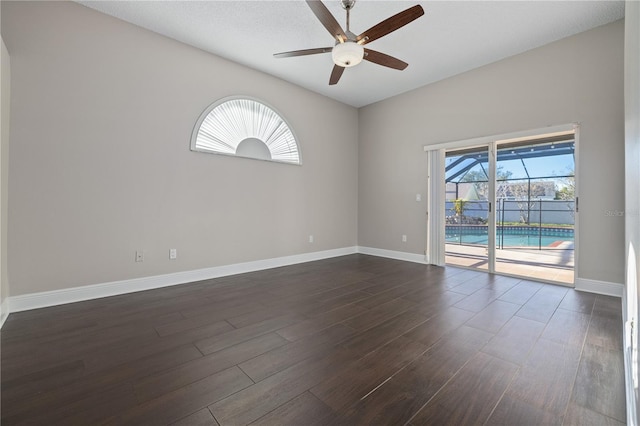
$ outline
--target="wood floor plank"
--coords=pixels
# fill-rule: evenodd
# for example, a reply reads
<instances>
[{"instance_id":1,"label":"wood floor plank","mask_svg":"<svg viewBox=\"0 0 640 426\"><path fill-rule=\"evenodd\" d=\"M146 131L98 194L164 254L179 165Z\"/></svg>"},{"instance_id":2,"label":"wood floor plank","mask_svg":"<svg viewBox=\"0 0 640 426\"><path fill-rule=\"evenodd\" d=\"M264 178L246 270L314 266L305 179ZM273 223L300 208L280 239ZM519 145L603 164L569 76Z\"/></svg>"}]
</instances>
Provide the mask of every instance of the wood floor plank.
<instances>
[{"instance_id":1,"label":"wood floor plank","mask_svg":"<svg viewBox=\"0 0 640 426\"><path fill-rule=\"evenodd\" d=\"M514 316L509 321L491 341L484 347L483 352L517 364L522 364L527 358L528 353L534 346L546 325L536 321Z\"/></svg>"},{"instance_id":2,"label":"wood floor plank","mask_svg":"<svg viewBox=\"0 0 640 426\"><path fill-rule=\"evenodd\" d=\"M411 424L451 424L459 425L482 424L487 420L518 369L518 365L478 352L443 388L440 392L433 397L411 420Z\"/></svg>"},{"instance_id":3,"label":"wood floor plank","mask_svg":"<svg viewBox=\"0 0 640 426\"><path fill-rule=\"evenodd\" d=\"M284 314L299 315L303 316L304 314L300 308L296 306L294 306L287 309L272 310L271 308L263 308L235 316L226 319L226 321L236 328L242 328L281 316Z\"/></svg>"},{"instance_id":4,"label":"wood floor plank","mask_svg":"<svg viewBox=\"0 0 640 426\"><path fill-rule=\"evenodd\" d=\"M316 426L330 426L336 424L337 420L336 416L331 409L309 392L305 392L271 412L251 423L252 426L272 426L293 425Z\"/></svg>"},{"instance_id":5,"label":"wood floor plank","mask_svg":"<svg viewBox=\"0 0 640 426\"><path fill-rule=\"evenodd\" d=\"M373 294L377 294L381 292L388 291L393 288L406 283L416 278L414 271L400 271L394 268L392 268L389 272L364 280L370 284L366 291Z\"/></svg>"},{"instance_id":6,"label":"wood floor plank","mask_svg":"<svg viewBox=\"0 0 640 426\"><path fill-rule=\"evenodd\" d=\"M624 423L617 420L576 404L574 403L570 403L565 416L563 425L568 426L624 426Z\"/></svg>"},{"instance_id":7,"label":"wood floor plank","mask_svg":"<svg viewBox=\"0 0 640 426\"><path fill-rule=\"evenodd\" d=\"M481 311L488 305L498 298L501 293L488 288L482 288L453 305L458 308L468 310L476 313Z\"/></svg>"},{"instance_id":8,"label":"wood floor plank","mask_svg":"<svg viewBox=\"0 0 640 426\"><path fill-rule=\"evenodd\" d=\"M308 319L283 328L277 331L278 334L291 341L295 341L299 339L310 335L344 321L357 315L368 310L356 304L349 304L323 313Z\"/></svg>"},{"instance_id":9,"label":"wood floor plank","mask_svg":"<svg viewBox=\"0 0 640 426\"><path fill-rule=\"evenodd\" d=\"M386 292L382 292L374 295L370 295L369 297L362 299L356 302L358 305L369 310L374 309L380 306L388 303L398 298ZM409 302L408 300L404 299L405 301Z\"/></svg>"},{"instance_id":10,"label":"wood floor plank","mask_svg":"<svg viewBox=\"0 0 640 426\"><path fill-rule=\"evenodd\" d=\"M571 402L622 422L626 422L624 379L623 373L624 369L621 351L612 350L596 345L586 344L583 353L576 379Z\"/></svg>"},{"instance_id":11,"label":"wood floor plank","mask_svg":"<svg viewBox=\"0 0 640 426\"><path fill-rule=\"evenodd\" d=\"M166 323L155 327L158 335L162 337L192 329L201 327L222 321L235 315L240 315L253 312L264 307L256 302L249 302L240 305L223 308L213 309L209 312L187 318L183 318L177 321Z\"/></svg>"},{"instance_id":12,"label":"wood floor plank","mask_svg":"<svg viewBox=\"0 0 640 426\"><path fill-rule=\"evenodd\" d=\"M529 281L522 281L517 284L511 289L499 297L499 299L508 302L523 305L536 293L543 287L543 284L535 282Z\"/></svg>"},{"instance_id":13,"label":"wood floor plank","mask_svg":"<svg viewBox=\"0 0 640 426\"><path fill-rule=\"evenodd\" d=\"M232 309L233 307L240 306L250 303L259 303L263 301L260 297L262 293L251 295L244 298L240 297L235 299L214 302L209 298L204 297L199 301L202 302L191 306L181 307L179 311L184 318L198 317L204 315L210 315L214 312L223 309Z\"/></svg>"},{"instance_id":14,"label":"wood floor plank","mask_svg":"<svg viewBox=\"0 0 640 426\"><path fill-rule=\"evenodd\" d=\"M451 285L450 290L459 293L467 295L471 295L478 291L487 287L487 283L484 280L478 279L480 277L473 277L475 278L459 283L454 284L456 285Z\"/></svg>"},{"instance_id":15,"label":"wood floor plank","mask_svg":"<svg viewBox=\"0 0 640 426\"><path fill-rule=\"evenodd\" d=\"M548 340L577 347L582 348L590 325L591 315L577 311L571 311L562 309L558 309L549 321L547 326L543 332L542 337Z\"/></svg>"},{"instance_id":16,"label":"wood floor plank","mask_svg":"<svg viewBox=\"0 0 640 426\"><path fill-rule=\"evenodd\" d=\"M452 267L440 267L356 254L77 303L8 315L1 334L1 424L91 425L108 424L244 425L248 424L309 425L536 424L623 425L625 412L621 302L619 298L582 293L561 287Z\"/></svg>"},{"instance_id":17,"label":"wood floor plank","mask_svg":"<svg viewBox=\"0 0 640 426\"><path fill-rule=\"evenodd\" d=\"M276 309L289 306L310 303L317 301L324 301L348 293L358 290L358 289L351 289L348 285L335 287L326 280L316 274L314 274L302 279L299 279L295 282L283 281L276 285L272 285L267 288L268 293L278 296L276 299L268 300L265 305Z\"/></svg>"},{"instance_id":18,"label":"wood floor plank","mask_svg":"<svg viewBox=\"0 0 640 426\"><path fill-rule=\"evenodd\" d=\"M450 284L458 285L471 280L482 280L484 273L479 271L467 269L459 268L447 268L447 270L445 273L444 281Z\"/></svg>"},{"instance_id":19,"label":"wood floor plank","mask_svg":"<svg viewBox=\"0 0 640 426\"><path fill-rule=\"evenodd\" d=\"M372 296L368 293L363 291L356 291L316 304L305 310L305 315L313 317L340 307L365 300Z\"/></svg>"},{"instance_id":20,"label":"wood floor plank","mask_svg":"<svg viewBox=\"0 0 640 426\"><path fill-rule=\"evenodd\" d=\"M79 379L84 375L85 366L83 360L76 360L48 368L10 380L3 380L1 385L2 389L2 402L8 402L23 399L35 394L62 387Z\"/></svg>"},{"instance_id":21,"label":"wood floor plank","mask_svg":"<svg viewBox=\"0 0 640 426\"><path fill-rule=\"evenodd\" d=\"M498 426L511 425L532 425L561 426L564 420L563 415L546 411L538 407L506 394L500 401L491 416L486 423L486 425Z\"/></svg>"},{"instance_id":22,"label":"wood floor plank","mask_svg":"<svg viewBox=\"0 0 640 426\"><path fill-rule=\"evenodd\" d=\"M539 339L527 359L504 395L527 404L522 407L536 407L545 412L553 414L556 418L561 420L569 402L581 355L581 347L562 344L543 339ZM520 406L511 401L512 405ZM555 362L548 362L552 358Z\"/></svg>"},{"instance_id":23,"label":"wood floor plank","mask_svg":"<svg viewBox=\"0 0 640 426\"><path fill-rule=\"evenodd\" d=\"M471 318L466 324L473 327L493 333L497 333L513 316L520 308L520 305L499 300L495 300L486 307Z\"/></svg>"},{"instance_id":24,"label":"wood floor plank","mask_svg":"<svg viewBox=\"0 0 640 426\"><path fill-rule=\"evenodd\" d=\"M380 292L358 303L359 305L370 309L375 307L386 301L400 298L417 290L422 290L425 286L424 280L412 280L403 284L382 292Z\"/></svg>"},{"instance_id":25,"label":"wood floor plank","mask_svg":"<svg viewBox=\"0 0 640 426\"><path fill-rule=\"evenodd\" d=\"M40 335L54 334L58 328L63 332L68 328L75 329L95 325L95 319L88 314L104 310L105 303L94 300L95 301L87 301L81 304L69 304L50 307L36 310L17 312L12 313L5 321L2 328L3 338L4 342L9 342L21 336L28 338L32 336L36 337ZM62 315L57 311L61 309L71 313L70 315ZM45 325L43 319L48 320Z\"/></svg>"},{"instance_id":26,"label":"wood floor plank","mask_svg":"<svg viewBox=\"0 0 640 426\"><path fill-rule=\"evenodd\" d=\"M129 383L138 379L202 357L201 353L192 345L184 345L179 347L119 365L117 369L100 371L85 375L64 386L48 389L40 386L40 391L21 399L6 403L4 389L2 393L3 403L3 417L32 412L44 412L53 411L70 403L81 401L89 395L99 395L108 390L124 383L127 384L127 394L131 388Z\"/></svg>"},{"instance_id":27,"label":"wood floor plank","mask_svg":"<svg viewBox=\"0 0 640 426\"><path fill-rule=\"evenodd\" d=\"M462 294L449 291L442 291L436 295L429 298L429 299L422 301L415 300L416 306L410 310L418 312L429 318L435 316L439 315L445 312L456 303L465 298L466 296Z\"/></svg>"},{"instance_id":28,"label":"wood floor plank","mask_svg":"<svg viewBox=\"0 0 640 426\"><path fill-rule=\"evenodd\" d=\"M3 337L2 339L5 344L12 344L23 341L31 341L35 339L50 338L51 336L62 337L72 334L82 334L89 329L95 329L99 324L97 320L89 319L85 318L81 320L75 319L68 321L54 322L50 324L31 327L25 322L19 327L12 327L10 322L4 324L2 329Z\"/></svg>"},{"instance_id":29,"label":"wood floor plank","mask_svg":"<svg viewBox=\"0 0 640 426\"><path fill-rule=\"evenodd\" d=\"M99 371L103 369L113 367L123 363L155 354L186 344L191 343L206 337L212 339L210 336L225 334L234 328L225 321L221 321L208 326L202 327L177 334L170 339L154 337L146 340L134 339L127 340L116 346L111 347L108 351L93 351L88 354L84 355L84 361L88 371Z\"/></svg>"},{"instance_id":30,"label":"wood floor plank","mask_svg":"<svg viewBox=\"0 0 640 426\"><path fill-rule=\"evenodd\" d=\"M407 337L416 340L424 344L428 347L432 345L445 335L455 330L472 317L475 313L454 307L450 307L438 315L432 317L404 335Z\"/></svg>"},{"instance_id":31,"label":"wood floor plank","mask_svg":"<svg viewBox=\"0 0 640 426\"><path fill-rule=\"evenodd\" d=\"M353 329L342 324L337 324L320 332L294 342L284 345L244 362L239 363L239 367L253 380L256 382L260 381L271 375L283 370L309 357L322 353L336 345L356 333Z\"/></svg>"},{"instance_id":32,"label":"wood floor plank","mask_svg":"<svg viewBox=\"0 0 640 426\"><path fill-rule=\"evenodd\" d=\"M315 291L303 291L295 296L282 298L265 304L273 308L279 308L293 304L302 304L306 303L317 304L329 301L330 300L353 292L362 291L369 294L366 290L371 284L362 281L350 282L340 285L336 282L332 282L328 276L316 277L325 285ZM301 286L295 286L299 289Z\"/></svg>"},{"instance_id":33,"label":"wood floor plank","mask_svg":"<svg viewBox=\"0 0 640 426\"><path fill-rule=\"evenodd\" d=\"M622 350L623 346L622 331L622 321L621 317L613 316L603 316L599 314L592 314L586 339L587 344L599 346L606 349L615 350Z\"/></svg>"},{"instance_id":34,"label":"wood floor plank","mask_svg":"<svg viewBox=\"0 0 640 426\"><path fill-rule=\"evenodd\" d=\"M146 401L160 396L238 364L288 343L285 339L274 333L268 333L197 359L182 364L177 367L146 376L134 382L134 390L139 401Z\"/></svg>"},{"instance_id":35,"label":"wood floor plank","mask_svg":"<svg viewBox=\"0 0 640 426\"><path fill-rule=\"evenodd\" d=\"M310 295L320 294L332 289L325 280L319 278L315 273L310 271L297 277L295 285L291 282L287 281L282 281L276 285L271 285L267 290L270 294L278 297L270 302L276 305L282 302L289 302L299 300L308 300Z\"/></svg>"},{"instance_id":36,"label":"wood floor plank","mask_svg":"<svg viewBox=\"0 0 640 426\"><path fill-rule=\"evenodd\" d=\"M272 295L256 285L252 285L248 287L240 288L236 286L232 286L224 288L213 288L210 290L204 290L208 293L201 294L201 298L203 296L215 303L237 303L229 301L245 301L247 297L254 297L258 300L266 300L279 298L278 296Z\"/></svg>"},{"instance_id":37,"label":"wood floor plank","mask_svg":"<svg viewBox=\"0 0 640 426\"><path fill-rule=\"evenodd\" d=\"M212 337L200 340L195 343L199 350L204 354L209 354L251 339L270 332L283 328L300 320L300 316L288 314L280 316L241 328L232 330Z\"/></svg>"},{"instance_id":38,"label":"wood floor plank","mask_svg":"<svg viewBox=\"0 0 640 426\"><path fill-rule=\"evenodd\" d=\"M468 339L469 335L465 333L453 333L441 340L425 353L413 361L406 367L393 376L385 383L369 395L350 405L343 413L343 424L394 425L403 425L439 391L466 363L471 357L475 355L491 336L487 333L473 331L474 338Z\"/></svg>"},{"instance_id":39,"label":"wood floor plank","mask_svg":"<svg viewBox=\"0 0 640 426\"><path fill-rule=\"evenodd\" d=\"M171 424L171 426L220 426L215 420L209 410L206 408L181 419L176 422Z\"/></svg>"},{"instance_id":40,"label":"wood floor plank","mask_svg":"<svg viewBox=\"0 0 640 426\"><path fill-rule=\"evenodd\" d=\"M304 392L331 375L339 375L342 371L346 371L344 365L348 365L349 355L348 351L334 351L327 355L307 359L216 403L208 407L221 426L248 424L258 419Z\"/></svg>"},{"instance_id":41,"label":"wood floor plank","mask_svg":"<svg viewBox=\"0 0 640 426\"><path fill-rule=\"evenodd\" d=\"M394 317L411 308L415 305L408 301L397 298L364 312L361 314L346 320L344 324L357 330L366 330L389 319Z\"/></svg>"},{"instance_id":42,"label":"wood floor plank","mask_svg":"<svg viewBox=\"0 0 640 426\"><path fill-rule=\"evenodd\" d=\"M597 295L580 291L574 290L569 290L566 295L563 299L558 308L588 314L592 313Z\"/></svg>"},{"instance_id":43,"label":"wood floor plank","mask_svg":"<svg viewBox=\"0 0 640 426\"><path fill-rule=\"evenodd\" d=\"M593 314L598 316L619 319L621 319L622 314L621 305L621 299L617 297L607 296L601 295L597 295L596 300L594 304Z\"/></svg>"},{"instance_id":44,"label":"wood floor plank","mask_svg":"<svg viewBox=\"0 0 640 426\"><path fill-rule=\"evenodd\" d=\"M351 405L374 390L395 373L411 362L427 350L426 346L418 342L401 336L361 360L356 361L346 375L335 376L311 388L311 393L337 412L346 405Z\"/></svg>"},{"instance_id":45,"label":"wood floor plank","mask_svg":"<svg viewBox=\"0 0 640 426\"><path fill-rule=\"evenodd\" d=\"M98 352L107 347L112 347L120 345L132 340L138 341L143 339L155 337L155 332L151 326L146 324L142 325L134 323L132 324L125 324L89 332L85 335L76 335L51 342L34 342L43 350L35 352L27 348L25 352L20 354L12 354L11 349L3 354L3 362L16 367L16 371L26 371L28 365L33 363L40 364L46 357L58 354L66 354L67 357L74 357L82 358L81 354L91 351ZM87 364L87 368L91 367Z\"/></svg>"},{"instance_id":46,"label":"wood floor plank","mask_svg":"<svg viewBox=\"0 0 640 426\"><path fill-rule=\"evenodd\" d=\"M386 344L396 338L412 330L427 321L427 318L419 313L411 311L407 311L383 323L368 329L340 344L340 346L350 351L354 354L363 356L368 353Z\"/></svg>"},{"instance_id":47,"label":"wood floor plank","mask_svg":"<svg viewBox=\"0 0 640 426\"><path fill-rule=\"evenodd\" d=\"M526 302L516 315L520 317L546 323L551 317L569 290L565 287L549 285L543 287Z\"/></svg>"},{"instance_id":48,"label":"wood floor plank","mask_svg":"<svg viewBox=\"0 0 640 426\"><path fill-rule=\"evenodd\" d=\"M122 384L98 393L88 393L46 410L39 410L35 411L29 410L13 415L4 412L5 408L3 404L2 425L7 426L19 424L48 425L82 425L97 424L111 417L114 413L121 412L137 405L130 384Z\"/></svg>"},{"instance_id":49,"label":"wood floor plank","mask_svg":"<svg viewBox=\"0 0 640 426\"><path fill-rule=\"evenodd\" d=\"M423 310L435 310L439 308L445 308L452 305L465 298L465 294L457 293L439 288L432 287L418 290L410 293L402 297L402 298L410 301L414 303Z\"/></svg>"},{"instance_id":50,"label":"wood floor plank","mask_svg":"<svg viewBox=\"0 0 640 426\"><path fill-rule=\"evenodd\" d=\"M253 384L251 380L237 367L232 367L164 395L132 408L114 417L108 424L113 425L147 425L152 426L170 423L181 419L188 415Z\"/></svg>"}]
</instances>

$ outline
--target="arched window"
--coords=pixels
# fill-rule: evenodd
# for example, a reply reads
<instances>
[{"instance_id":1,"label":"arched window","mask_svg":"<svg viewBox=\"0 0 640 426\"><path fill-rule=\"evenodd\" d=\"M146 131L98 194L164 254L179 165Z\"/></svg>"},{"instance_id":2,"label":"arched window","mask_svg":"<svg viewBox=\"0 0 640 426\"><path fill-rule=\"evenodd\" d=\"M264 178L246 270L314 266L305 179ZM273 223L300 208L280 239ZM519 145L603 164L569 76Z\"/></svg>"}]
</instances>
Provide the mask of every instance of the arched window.
<instances>
[{"instance_id":1,"label":"arched window","mask_svg":"<svg viewBox=\"0 0 640 426\"><path fill-rule=\"evenodd\" d=\"M270 107L259 101L248 98L231 97L219 100L207 108L198 119L191 138L191 150L201 152L213 153L295 164L301 164L301 157L296 139L291 129L284 119Z\"/></svg>"}]
</instances>

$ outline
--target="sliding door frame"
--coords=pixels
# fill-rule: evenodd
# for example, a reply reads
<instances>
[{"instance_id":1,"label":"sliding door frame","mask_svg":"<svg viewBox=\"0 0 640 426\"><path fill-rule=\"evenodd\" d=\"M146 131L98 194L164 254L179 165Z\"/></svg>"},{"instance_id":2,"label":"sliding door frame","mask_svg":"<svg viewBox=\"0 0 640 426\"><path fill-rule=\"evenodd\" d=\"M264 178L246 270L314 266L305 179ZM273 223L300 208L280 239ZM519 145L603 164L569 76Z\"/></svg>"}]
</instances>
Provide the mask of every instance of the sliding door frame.
<instances>
[{"instance_id":1,"label":"sliding door frame","mask_svg":"<svg viewBox=\"0 0 640 426\"><path fill-rule=\"evenodd\" d=\"M446 151L465 148L488 147L489 163L489 203L490 209L488 217L488 273L495 273L496 244L496 174L497 152L498 145L511 142L555 135L573 133L575 142L574 156L575 200L574 235L574 285L577 277L579 254L579 160L579 123L567 124L497 135L425 145L422 147L427 155L428 172L427 215L428 227L426 259L428 263L440 266L445 266L445 184L444 180Z\"/></svg>"}]
</instances>

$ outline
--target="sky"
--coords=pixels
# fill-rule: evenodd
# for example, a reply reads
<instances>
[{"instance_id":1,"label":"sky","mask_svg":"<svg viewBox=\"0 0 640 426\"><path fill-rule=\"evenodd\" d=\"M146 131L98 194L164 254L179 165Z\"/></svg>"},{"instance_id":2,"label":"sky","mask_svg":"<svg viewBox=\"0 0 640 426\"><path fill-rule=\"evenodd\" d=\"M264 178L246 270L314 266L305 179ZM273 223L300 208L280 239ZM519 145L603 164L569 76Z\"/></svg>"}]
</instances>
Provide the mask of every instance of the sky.
<instances>
[{"instance_id":1,"label":"sky","mask_svg":"<svg viewBox=\"0 0 640 426\"><path fill-rule=\"evenodd\" d=\"M524 159L524 163L526 167L530 177L537 177L560 176L567 175L575 168L573 155L559 155L557 156L550 156ZM508 171L512 172L511 178L527 178L527 174L520 160L499 160L497 166L504 172ZM445 165L448 165L460 157L448 157L445 162ZM482 170L481 165L476 165L470 171L478 171ZM486 172L488 170L487 163L482 164ZM457 168L452 171L460 170Z\"/></svg>"}]
</instances>

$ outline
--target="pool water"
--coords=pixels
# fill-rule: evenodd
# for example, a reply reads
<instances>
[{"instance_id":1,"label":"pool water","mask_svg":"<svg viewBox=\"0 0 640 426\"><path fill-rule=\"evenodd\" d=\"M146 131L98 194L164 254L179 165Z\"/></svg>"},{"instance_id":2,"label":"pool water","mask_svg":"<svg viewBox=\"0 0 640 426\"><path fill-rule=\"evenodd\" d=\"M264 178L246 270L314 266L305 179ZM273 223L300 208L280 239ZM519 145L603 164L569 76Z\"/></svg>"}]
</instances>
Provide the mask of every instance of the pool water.
<instances>
[{"instance_id":1,"label":"pool water","mask_svg":"<svg viewBox=\"0 0 640 426\"><path fill-rule=\"evenodd\" d=\"M505 229L503 236L499 228L496 237L496 247L545 247L552 248L560 242L574 242L573 229L542 228L541 235L539 229L531 229L522 227L511 229ZM446 232L445 239L447 243L482 245L488 245L488 233L486 227L464 227L446 226Z\"/></svg>"}]
</instances>

